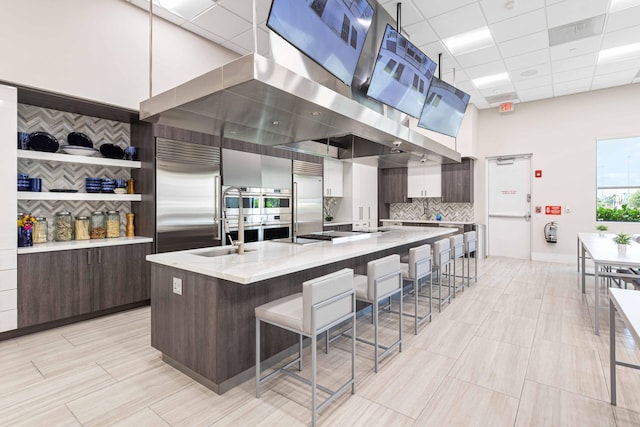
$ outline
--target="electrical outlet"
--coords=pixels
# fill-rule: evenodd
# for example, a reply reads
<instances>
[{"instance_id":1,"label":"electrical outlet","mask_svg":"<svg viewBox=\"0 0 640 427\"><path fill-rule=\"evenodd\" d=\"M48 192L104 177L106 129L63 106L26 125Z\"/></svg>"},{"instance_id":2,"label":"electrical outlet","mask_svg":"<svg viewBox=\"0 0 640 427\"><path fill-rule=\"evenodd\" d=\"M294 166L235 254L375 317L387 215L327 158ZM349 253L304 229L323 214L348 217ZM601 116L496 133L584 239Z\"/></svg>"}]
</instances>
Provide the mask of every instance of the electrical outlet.
<instances>
[{"instance_id":1,"label":"electrical outlet","mask_svg":"<svg viewBox=\"0 0 640 427\"><path fill-rule=\"evenodd\" d=\"M173 293L180 295L182 295L182 279L174 277L173 280Z\"/></svg>"}]
</instances>

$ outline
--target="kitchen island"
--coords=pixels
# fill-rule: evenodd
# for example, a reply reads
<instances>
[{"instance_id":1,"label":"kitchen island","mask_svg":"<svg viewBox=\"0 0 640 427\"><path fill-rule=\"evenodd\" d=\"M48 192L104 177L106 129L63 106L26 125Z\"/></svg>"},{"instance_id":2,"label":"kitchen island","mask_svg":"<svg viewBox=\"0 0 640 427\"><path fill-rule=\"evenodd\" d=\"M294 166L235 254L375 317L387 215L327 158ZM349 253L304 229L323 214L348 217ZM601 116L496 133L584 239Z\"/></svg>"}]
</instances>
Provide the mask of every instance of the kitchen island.
<instances>
[{"instance_id":1,"label":"kitchen island","mask_svg":"<svg viewBox=\"0 0 640 427\"><path fill-rule=\"evenodd\" d=\"M216 392L221 394L252 376L255 357L255 326L254 307L300 291L304 281L345 268L353 268L357 273L366 274L366 262L395 253L405 255L410 248L425 243L430 243L456 232L455 228L405 227L385 227L365 238L337 243L325 241L304 245L271 241L246 243L244 256L231 253L232 247L207 248L150 255L146 259L151 262L151 345L163 353L163 360ZM261 359L284 357L297 342L297 337L286 331L263 324Z\"/></svg>"}]
</instances>

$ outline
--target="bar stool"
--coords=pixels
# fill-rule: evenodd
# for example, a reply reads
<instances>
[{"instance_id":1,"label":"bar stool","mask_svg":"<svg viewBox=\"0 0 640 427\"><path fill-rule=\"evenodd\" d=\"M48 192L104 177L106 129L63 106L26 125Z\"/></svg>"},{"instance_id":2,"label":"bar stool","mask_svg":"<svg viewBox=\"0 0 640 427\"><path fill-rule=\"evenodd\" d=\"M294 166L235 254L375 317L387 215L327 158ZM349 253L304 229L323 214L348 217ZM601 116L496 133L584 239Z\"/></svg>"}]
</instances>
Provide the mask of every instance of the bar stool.
<instances>
[{"instance_id":1,"label":"bar stool","mask_svg":"<svg viewBox=\"0 0 640 427\"><path fill-rule=\"evenodd\" d=\"M312 390L312 425L315 426L317 413L351 386L351 394L355 393L355 339L352 337L351 377L335 391L329 389L317 383L317 335L340 323L350 319L352 323L353 337L355 337L356 318L355 313L355 294L353 286L353 269L344 269L337 272L304 282L302 292L273 301L255 308L256 324L256 397L260 399L260 385L279 373L287 374L311 386ZM261 321L290 331L299 335L298 354L297 358L261 379L260 346L260 325ZM290 367L297 363L298 369L302 370L302 337L311 338L311 356L312 374L311 381L289 370ZM318 405L316 401L317 388L330 396Z\"/></svg>"},{"instance_id":2,"label":"bar stool","mask_svg":"<svg viewBox=\"0 0 640 427\"><path fill-rule=\"evenodd\" d=\"M367 267L367 275L354 275L354 286L357 300L373 305L372 306L374 329L374 342L368 341L361 338L356 338L361 342L374 346L374 370L377 374L378 368L379 360L385 357L397 346L400 352L402 351L402 274L400 268L400 257L396 253L379 259L368 262ZM399 332L398 340L388 346L384 346L379 343L379 332L378 328L379 306L381 301L388 298L392 298L395 294L399 295ZM380 354L379 349L384 350Z\"/></svg>"},{"instance_id":3,"label":"bar stool","mask_svg":"<svg viewBox=\"0 0 640 427\"><path fill-rule=\"evenodd\" d=\"M476 231L471 231L463 233L465 252L467 259L467 283L469 287L472 277L470 271L470 262L471 254L474 253L474 274L473 276L474 282L477 282L478 263L477 242L477 236Z\"/></svg>"},{"instance_id":4,"label":"bar stool","mask_svg":"<svg viewBox=\"0 0 640 427\"><path fill-rule=\"evenodd\" d=\"M437 241L433 244L432 268L437 271L438 294L439 306L439 311L440 313L443 301L450 303L451 301L451 275L449 274L449 268L451 261L451 246L449 238L445 238ZM447 271L448 285L448 294L443 300L442 295L442 283L443 271Z\"/></svg>"},{"instance_id":5,"label":"bar stool","mask_svg":"<svg viewBox=\"0 0 640 427\"><path fill-rule=\"evenodd\" d=\"M462 234L458 234L450 237L449 238L451 249L451 259L453 262L453 297L456 298L456 291L460 289L464 291L465 274L464 273L464 258L461 263L461 267L462 271L460 276L457 275L457 269L456 260L464 257L465 253L464 238ZM456 281L459 276L463 280L460 286L456 285Z\"/></svg>"},{"instance_id":6,"label":"bar stool","mask_svg":"<svg viewBox=\"0 0 640 427\"><path fill-rule=\"evenodd\" d=\"M432 301L431 254L431 248L429 244L425 244L415 248L410 248L409 253L408 263L401 263L402 277L404 282L408 282L413 285L414 299L414 334L417 335L418 331L418 325L427 320L431 321L432 315ZM420 316L418 311L419 295L422 289L423 281L429 276L429 310L426 315ZM408 317L413 315L405 313Z\"/></svg>"}]
</instances>

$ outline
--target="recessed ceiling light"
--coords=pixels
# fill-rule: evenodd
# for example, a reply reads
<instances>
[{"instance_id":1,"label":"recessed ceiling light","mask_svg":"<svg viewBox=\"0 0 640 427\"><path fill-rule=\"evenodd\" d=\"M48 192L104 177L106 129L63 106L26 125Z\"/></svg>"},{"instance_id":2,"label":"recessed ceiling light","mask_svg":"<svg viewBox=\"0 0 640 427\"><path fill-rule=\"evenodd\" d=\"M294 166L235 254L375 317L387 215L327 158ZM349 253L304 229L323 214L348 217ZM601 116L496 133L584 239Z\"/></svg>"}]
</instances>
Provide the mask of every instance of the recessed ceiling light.
<instances>
[{"instance_id":1,"label":"recessed ceiling light","mask_svg":"<svg viewBox=\"0 0 640 427\"><path fill-rule=\"evenodd\" d=\"M322 114L318 111L312 111L310 114L313 116L319 116Z\"/></svg>"},{"instance_id":2,"label":"recessed ceiling light","mask_svg":"<svg viewBox=\"0 0 640 427\"><path fill-rule=\"evenodd\" d=\"M503 72L505 73L501 73L474 79L472 81L475 86L479 89L490 86L496 83L509 81L509 76L507 72Z\"/></svg>"},{"instance_id":3,"label":"recessed ceiling light","mask_svg":"<svg viewBox=\"0 0 640 427\"><path fill-rule=\"evenodd\" d=\"M278 125L281 123L277 120L273 120L272 123L272 124L277 126Z\"/></svg>"},{"instance_id":4,"label":"recessed ceiling light","mask_svg":"<svg viewBox=\"0 0 640 427\"><path fill-rule=\"evenodd\" d=\"M611 0L610 12L612 13L616 12L632 7L640 5L640 0Z\"/></svg>"},{"instance_id":5,"label":"recessed ceiling light","mask_svg":"<svg viewBox=\"0 0 640 427\"><path fill-rule=\"evenodd\" d=\"M621 46L614 48L607 49L600 51L597 63L612 62L627 59L634 57L640 56L640 43L635 43L627 45Z\"/></svg>"},{"instance_id":6,"label":"recessed ceiling light","mask_svg":"<svg viewBox=\"0 0 640 427\"><path fill-rule=\"evenodd\" d=\"M445 45L451 53L454 56L472 52L489 47L494 46L495 44L488 27L482 27L471 31L453 36L442 40Z\"/></svg>"},{"instance_id":7,"label":"recessed ceiling light","mask_svg":"<svg viewBox=\"0 0 640 427\"><path fill-rule=\"evenodd\" d=\"M530 77L536 75L538 72L538 70L534 69L528 69L530 70L526 70L520 73L520 76L525 77Z\"/></svg>"}]
</instances>

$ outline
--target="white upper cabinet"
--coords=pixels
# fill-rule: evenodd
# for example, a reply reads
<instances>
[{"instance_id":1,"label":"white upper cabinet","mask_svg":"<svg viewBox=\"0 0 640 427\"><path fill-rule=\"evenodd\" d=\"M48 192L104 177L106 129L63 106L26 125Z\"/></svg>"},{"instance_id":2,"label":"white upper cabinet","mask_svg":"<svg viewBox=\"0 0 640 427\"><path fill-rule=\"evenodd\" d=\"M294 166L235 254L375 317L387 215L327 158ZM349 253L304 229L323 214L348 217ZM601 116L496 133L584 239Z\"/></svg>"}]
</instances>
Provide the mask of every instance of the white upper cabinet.
<instances>
[{"instance_id":1,"label":"white upper cabinet","mask_svg":"<svg viewBox=\"0 0 640 427\"><path fill-rule=\"evenodd\" d=\"M441 165L427 165L419 164L419 166L409 165L407 176L408 181L407 190L407 197L412 198L441 197Z\"/></svg>"},{"instance_id":2,"label":"white upper cabinet","mask_svg":"<svg viewBox=\"0 0 640 427\"><path fill-rule=\"evenodd\" d=\"M343 163L338 160L324 158L324 165L323 178L324 186L324 197L343 197L344 194L343 187L344 182L343 177Z\"/></svg>"}]
</instances>

